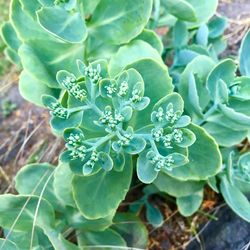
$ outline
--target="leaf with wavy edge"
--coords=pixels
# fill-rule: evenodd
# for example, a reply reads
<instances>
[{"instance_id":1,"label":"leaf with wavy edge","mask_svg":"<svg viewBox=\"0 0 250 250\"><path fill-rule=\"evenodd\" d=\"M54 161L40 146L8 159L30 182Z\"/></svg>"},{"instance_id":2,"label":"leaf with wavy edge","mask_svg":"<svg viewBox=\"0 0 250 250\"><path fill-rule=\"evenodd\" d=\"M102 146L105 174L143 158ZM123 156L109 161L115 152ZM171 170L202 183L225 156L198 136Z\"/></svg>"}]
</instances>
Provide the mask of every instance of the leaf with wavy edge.
<instances>
[{"instance_id":1,"label":"leaf with wavy edge","mask_svg":"<svg viewBox=\"0 0 250 250\"><path fill-rule=\"evenodd\" d=\"M132 165L131 158L127 156L126 159L126 163L123 171L119 172L113 171L108 172L103 170L99 171L97 174L90 176L80 176L76 175L73 179L72 186L73 184L73 195L77 206L80 212L88 219L97 219L108 216L109 214L114 213L118 207L120 203L125 197L129 188L132 176Z\"/></svg>"},{"instance_id":2,"label":"leaf with wavy edge","mask_svg":"<svg viewBox=\"0 0 250 250\"><path fill-rule=\"evenodd\" d=\"M196 136L196 141L193 145L188 148L188 153L189 163L180 167L175 168L171 171L166 172L174 178L181 180L205 180L212 176L216 175L221 169L222 165L222 158L220 153L218 144L216 142L203 128L193 124L192 124L186 128L189 128Z\"/></svg>"}]
</instances>

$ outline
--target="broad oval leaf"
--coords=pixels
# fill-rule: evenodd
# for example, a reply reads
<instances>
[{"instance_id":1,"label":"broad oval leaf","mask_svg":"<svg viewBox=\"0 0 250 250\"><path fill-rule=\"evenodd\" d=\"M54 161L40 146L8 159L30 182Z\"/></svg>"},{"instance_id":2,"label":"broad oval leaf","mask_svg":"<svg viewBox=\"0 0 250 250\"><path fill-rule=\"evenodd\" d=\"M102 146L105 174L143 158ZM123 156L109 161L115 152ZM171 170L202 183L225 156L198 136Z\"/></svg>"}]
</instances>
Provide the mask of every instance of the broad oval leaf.
<instances>
[{"instance_id":1,"label":"broad oval leaf","mask_svg":"<svg viewBox=\"0 0 250 250\"><path fill-rule=\"evenodd\" d=\"M13 242L9 240L0 238L0 248L2 249L15 250L19 250L20 248Z\"/></svg>"},{"instance_id":2,"label":"broad oval leaf","mask_svg":"<svg viewBox=\"0 0 250 250\"><path fill-rule=\"evenodd\" d=\"M142 40L146 42L152 46L153 48L157 50L159 54L162 54L164 47L163 49L163 44L160 38L156 33L155 31L149 29L145 29L134 39L138 40Z\"/></svg>"},{"instance_id":3,"label":"broad oval leaf","mask_svg":"<svg viewBox=\"0 0 250 250\"><path fill-rule=\"evenodd\" d=\"M159 208L156 207L152 205L148 202L147 204L146 202L146 217L149 223L155 227L155 228L160 227L161 227L164 222L164 219L162 214Z\"/></svg>"},{"instance_id":4,"label":"broad oval leaf","mask_svg":"<svg viewBox=\"0 0 250 250\"><path fill-rule=\"evenodd\" d=\"M148 159L147 160L146 153L143 153L139 155L137 162L137 175L140 181L147 184L152 183L157 177L158 173L159 172L155 171L153 164L152 165Z\"/></svg>"},{"instance_id":5,"label":"broad oval leaf","mask_svg":"<svg viewBox=\"0 0 250 250\"><path fill-rule=\"evenodd\" d=\"M162 3L166 8L167 11L171 14L178 18L180 20L191 22L193 22L197 21L197 19L194 7L189 3L185 0L163 0Z\"/></svg>"},{"instance_id":6,"label":"broad oval leaf","mask_svg":"<svg viewBox=\"0 0 250 250\"><path fill-rule=\"evenodd\" d=\"M193 215L199 208L202 202L203 198L203 190L199 192L197 192L188 196L182 197L177 198L177 204L179 211L183 216L187 217Z\"/></svg>"},{"instance_id":7,"label":"broad oval leaf","mask_svg":"<svg viewBox=\"0 0 250 250\"><path fill-rule=\"evenodd\" d=\"M31 231L34 219L35 213L36 208L38 204L39 197L35 196L30 196L16 195L6 194L0 196L0 225L6 229L10 229L15 221L23 207L23 210L16 224L15 225L14 230L21 231ZM36 218L36 225L44 229L49 229L54 227L55 220L55 216L54 211L51 205L45 200L41 198L41 200Z\"/></svg>"},{"instance_id":8,"label":"broad oval leaf","mask_svg":"<svg viewBox=\"0 0 250 250\"><path fill-rule=\"evenodd\" d=\"M37 15L38 21L43 28L50 33L68 42L73 43L81 43L86 39L87 35L87 29L84 20L79 12L72 12L68 11L64 8L59 6L55 6L51 7L43 7L41 10L37 11Z\"/></svg>"},{"instance_id":9,"label":"broad oval leaf","mask_svg":"<svg viewBox=\"0 0 250 250\"><path fill-rule=\"evenodd\" d=\"M143 29L147 23L150 17L152 9L152 0L127 0L126 2L122 2L119 0L113 0L112 3L108 0L100 1L92 15L91 20L88 24L89 31L90 35L109 43L118 44L127 43L137 36Z\"/></svg>"},{"instance_id":10,"label":"broad oval leaf","mask_svg":"<svg viewBox=\"0 0 250 250\"><path fill-rule=\"evenodd\" d=\"M219 122L214 121L212 122L207 122L203 127L210 135L214 137L216 141L220 146L229 147L233 146L239 143L244 140L247 136L248 132L248 130L240 130L234 129L229 126L225 126L225 125L219 123ZM223 119L223 117L220 117L219 120Z\"/></svg>"},{"instance_id":11,"label":"broad oval leaf","mask_svg":"<svg viewBox=\"0 0 250 250\"><path fill-rule=\"evenodd\" d=\"M25 99L39 106L45 107L44 106L42 100L42 96L45 95L50 95L55 97L59 97L60 90L50 88L24 71L23 71L20 76L19 83L19 89L20 93L23 97ZM31 89L31 85L32 87L32 92Z\"/></svg>"},{"instance_id":12,"label":"broad oval leaf","mask_svg":"<svg viewBox=\"0 0 250 250\"><path fill-rule=\"evenodd\" d=\"M56 167L54 175L53 188L56 196L64 206L68 206L75 207L75 203L73 197L72 185L71 185L74 174L73 173L70 169L69 165L64 163L61 163Z\"/></svg>"},{"instance_id":13,"label":"broad oval leaf","mask_svg":"<svg viewBox=\"0 0 250 250\"><path fill-rule=\"evenodd\" d=\"M33 40L29 40L28 44L24 44L19 48L19 53L23 67L31 76L52 88L60 88L56 80L56 75L58 71L62 69L67 70L73 73L77 74L78 72L76 65L76 59L82 59L83 51L83 45L58 42L53 41L49 40L39 40L35 39ZM54 48L58 48L55 50Z\"/></svg>"},{"instance_id":14,"label":"broad oval leaf","mask_svg":"<svg viewBox=\"0 0 250 250\"><path fill-rule=\"evenodd\" d=\"M127 248L127 245L125 241L120 234L115 231L111 229L107 229L101 232L94 232L88 231L90 232L82 231L78 231L77 234L78 243L80 248L83 249L89 250L95 248L95 246L109 246L110 249L113 249L123 247Z\"/></svg>"},{"instance_id":15,"label":"broad oval leaf","mask_svg":"<svg viewBox=\"0 0 250 250\"><path fill-rule=\"evenodd\" d=\"M193 59L187 66L181 76L179 88L179 92L184 100L185 105L185 109L190 116L194 119L199 119L196 117L201 115L201 111L209 104L210 98L208 90L206 86L206 80L208 75L215 65L214 61L210 58L204 55L200 55ZM194 103L193 95L192 92L194 88L196 92L196 98ZM192 78L189 77L192 76Z\"/></svg>"},{"instance_id":16,"label":"broad oval leaf","mask_svg":"<svg viewBox=\"0 0 250 250\"><path fill-rule=\"evenodd\" d=\"M148 234L147 229L140 219L134 214L126 212L127 213L121 213L117 212L114 218L114 222L111 228L112 229L113 229L117 232L124 238L126 242L128 247L134 249L132 248L146 249L148 244Z\"/></svg>"},{"instance_id":17,"label":"broad oval leaf","mask_svg":"<svg viewBox=\"0 0 250 250\"><path fill-rule=\"evenodd\" d=\"M210 96L213 101L217 94L217 87L219 79L224 81L228 87L234 82L235 74L237 67L232 59L226 59L222 61L217 65L215 67L210 73L208 76L207 82L207 86L210 92Z\"/></svg>"},{"instance_id":18,"label":"broad oval leaf","mask_svg":"<svg viewBox=\"0 0 250 250\"><path fill-rule=\"evenodd\" d=\"M119 172L113 171L109 171L109 172L102 170L96 174L91 176L75 176L72 183L73 189L73 193L76 204L83 216L89 219L98 219L107 216L115 211L118 207L120 203L124 198L129 188L132 176L132 165L130 157L126 157L126 162L123 171Z\"/></svg>"},{"instance_id":19,"label":"broad oval leaf","mask_svg":"<svg viewBox=\"0 0 250 250\"><path fill-rule=\"evenodd\" d=\"M241 44L239 55L240 55L240 68L241 74L246 76L250 76L250 62L249 53L248 53L250 49L250 31L248 31L243 40Z\"/></svg>"},{"instance_id":20,"label":"broad oval leaf","mask_svg":"<svg viewBox=\"0 0 250 250\"><path fill-rule=\"evenodd\" d=\"M1 30L1 35L5 44L9 46L10 48L16 52L17 52L21 44L21 42L17 36L15 29L14 29L12 24L10 22L6 22L2 25Z\"/></svg>"},{"instance_id":21,"label":"broad oval leaf","mask_svg":"<svg viewBox=\"0 0 250 250\"><path fill-rule=\"evenodd\" d=\"M76 208L68 207L67 208L65 212L65 215L68 225L76 229L78 229L86 231L102 231L106 229L112 225L113 223L112 219L113 221L114 214L109 215L109 216L94 220L90 220L84 217Z\"/></svg>"},{"instance_id":22,"label":"broad oval leaf","mask_svg":"<svg viewBox=\"0 0 250 250\"><path fill-rule=\"evenodd\" d=\"M222 164L222 158L219 149L219 147L215 140L202 128L196 125L192 124L187 127L196 135L196 140L194 144L188 148L188 155L189 163L185 165L172 169L174 170L168 172L169 175L177 179L182 180L194 180L198 181L201 180L205 180L210 177L215 175L221 170ZM210 156L213 155L213 157Z\"/></svg>"},{"instance_id":23,"label":"broad oval leaf","mask_svg":"<svg viewBox=\"0 0 250 250\"><path fill-rule=\"evenodd\" d=\"M162 192L164 192L172 196L177 197L183 197L191 195L196 192L202 190L205 183L206 182L200 181L182 181L174 178L163 172L160 172L156 180L154 181L154 185Z\"/></svg>"},{"instance_id":24,"label":"broad oval leaf","mask_svg":"<svg viewBox=\"0 0 250 250\"><path fill-rule=\"evenodd\" d=\"M158 62L162 62L161 56L160 55L157 50L156 50L150 45L148 43L141 40L135 40L130 43L121 47L115 55L111 58L109 66L109 72L112 78L113 77L114 77L129 65L141 59L146 58L150 58L155 60Z\"/></svg>"},{"instance_id":25,"label":"broad oval leaf","mask_svg":"<svg viewBox=\"0 0 250 250\"><path fill-rule=\"evenodd\" d=\"M250 204L246 196L236 187L229 183L229 182L226 177L227 176L222 176L221 179L220 189L224 199L233 211L242 218L247 221L250 222Z\"/></svg>"},{"instance_id":26,"label":"broad oval leaf","mask_svg":"<svg viewBox=\"0 0 250 250\"><path fill-rule=\"evenodd\" d=\"M49 201L55 208L60 209L60 203L55 195L53 187L54 175L55 167L47 163L42 163L40 164L33 164L27 165L21 169L18 173L15 178L15 187L19 194L26 195L35 195L39 196L43 193L42 198L43 198Z\"/></svg>"},{"instance_id":27,"label":"broad oval leaf","mask_svg":"<svg viewBox=\"0 0 250 250\"><path fill-rule=\"evenodd\" d=\"M189 24L189 28L193 28L198 27L202 24L206 23L215 13L218 5L218 0L201 1L199 0L184 0L187 2L194 8L197 19L197 21Z\"/></svg>"},{"instance_id":28,"label":"broad oval leaf","mask_svg":"<svg viewBox=\"0 0 250 250\"><path fill-rule=\"evenodd\" d=\"M169 94L173 92L172 80L169 75L167 67L160 63L152 59L142 59L135 62L126 67L129 68L133 68L138 71L141 75L143 79L144 83L144 90L145 88L144 96L149 97L150 99L150 103L147 108L135 114L130 122L133 126L135 130L147 125L151 123L150 120L150 115L147 115L151 112L154 105L160 99Z\"/></svg>"}]
</instances>

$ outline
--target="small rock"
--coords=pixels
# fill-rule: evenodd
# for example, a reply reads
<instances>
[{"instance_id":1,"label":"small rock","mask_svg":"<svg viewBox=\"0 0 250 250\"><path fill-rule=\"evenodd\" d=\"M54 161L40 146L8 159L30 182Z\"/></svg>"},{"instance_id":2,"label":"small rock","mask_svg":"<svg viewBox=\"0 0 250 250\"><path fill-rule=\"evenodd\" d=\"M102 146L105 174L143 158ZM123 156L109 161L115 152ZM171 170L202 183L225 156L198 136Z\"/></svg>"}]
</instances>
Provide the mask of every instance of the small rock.
<instances>
[{"instance_id":1,"label":"small rock","mask_svg":"<svg viewBox=\"0 0 250 250\"><path fill-rule=\"evenodd\" d=\"M210 223L199 237L201 242L200 243L195 240L189 244L189 246L185 249L190 250L198 250L202 249L207 250L243 250L250 241L250 224L242 219L238 216L228 207L224 207L219 210L216 216L219 219L216 221L211 221Z\"/></svg>"}]
</instances>

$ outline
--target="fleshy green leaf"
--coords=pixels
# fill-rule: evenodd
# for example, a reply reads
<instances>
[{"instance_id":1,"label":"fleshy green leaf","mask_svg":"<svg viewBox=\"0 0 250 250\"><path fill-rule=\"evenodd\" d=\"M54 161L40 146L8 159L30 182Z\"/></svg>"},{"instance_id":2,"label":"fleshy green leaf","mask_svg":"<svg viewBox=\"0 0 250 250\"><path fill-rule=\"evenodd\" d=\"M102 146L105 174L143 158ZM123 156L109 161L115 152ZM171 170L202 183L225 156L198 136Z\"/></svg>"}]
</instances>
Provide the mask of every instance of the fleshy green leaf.
<instances>
[{"instance_id":1,"label":"fleshy green leaf","mask_svg":"<svg viewBox=\"0 0 250 250\"><path fill-rule=\"evenodd\" d=\"M19 196L7 194L0 196L0 225L8 230L12 227L15 220L23 207L23 210L16 224L15 225L14 230L31 231L32 226L34 220L35 210L37 206L39 197L33 196L25 196L19 195ZM55 222L54 223L55 216L54 211L51 205L45 200L41 198L41 200L36 218L36 225L41 227L45 229L52 228Z\"/></svg>"},{"instance_id":2,"label":"fleshy green leaf","mask_svg":"<svg viewBox=\"0 0 250 250\"><path fill-rule=\"evenodd\" d=\"M144 29L140 35L139 35L134 39L138 40L142 40L148 43L149 44L158 51L159 54L162 54L163 50L163 44L161 40L157 34L153 30L145 29Z\"/></svg>"},{"instance_id":3,"label":"fleshy green leaf","mask_svg":"<svg viewBox=\"0 0 250 250\"><path fill-rule=\"evenodd\" d=\"M182 47L187 45L189 37L188 36L188 30L186 25L185 22L177 21L173 29L173 36L174 42L173 40L174 47L176 47L178 49L182 48Z\"/></svg>"},{"instance_id":4,"label":"fleshy green leaf","mask_svg":"<svg viewBox=\"0 0 250 250\"><path fill-rule=\"evenodd\" d=\"M123 146L124 151L128 154L134 155L138 154L142 151L143 151L146 146L146 141L142 138L138 137L134 137L130 142L129 145L125 146Z\"/></svg>"},{"instance_id":5,"label":"fleshy green leaf","mask_svg":"<svg viewBox=\"0 0 250 250\"><path fill-rule=\"evenodd\" d=\"M57 134L62 135L63 131L68 128L72 127L76 127L80 125L82 121L83 115L83 111L77 111L79 112L74 112L70 114L68 119L63 119L56 117L52 117L52 118L50 122L52 128Z\"/></svg>"},{"instance_id":6,"label":"fleshy green leaf","mask_svg":"<svg viewBox=\"0 0 250 250\"><path fill-rule=\"evenodd\" d=\"M183 216L187 217L193 215L199 208L202 202L203 198L203 191L199 191L201 192L198 192L188 196L182 197L177 198L177 205L180 212Z\"/></svg>"},{"instance_id":7,"label":"fleshy green leaf","mask_svg":"<svg viewBox=\"0 0 250 250\"><path fill-rule=\"evenodd\" d=\"M235 73L237 68L233 60L229 59L225 59L217 65L215 67L211 72L208 77L207 82L207 86L210 92L210 96L213 101L214 99L217 95L218 89L217 91L218 85L218 84L222 84L217 81L222 80L225 84L226 82L226 86L230 86L233 82L235 77Z\"/></svg>"},{"instance_id":8,"label":"fleshy green leaf","mask_svg":"<svg viewBox=\"0 0 250 250\"><path fill-rule=\"evenodd\" d=\"M207 46L208 44L208 40L209 30L207 25L205 24L204 24L200 26L197 32L196 36L196 40L197 44L204 46Z\"/></svg>"},{"instance_id":9,"label":"fleshy green leaf","mask_svg":"<svg viewBox=\"0 0 250 250\"><path fill-rule=\"evenodd\" d=\"M184 0L187 2L194 8L197 19L197 22L191 23L189 25L190 28L198 27L199 26L204 23L205 23L215 14L218 4L218 0L201 1L199 0Z\"/></svg>"},{"instance_id":10,"label":"fleshy green leaf","mask_svg":"<svg viewBox=\"0 0 250 250\"><path fill-rule=\"evenodd\" d=\"M86 39L87 35L87 31L84 19L80 16L82 15L78 12L70 12L63 8L58 6L51 7L44 7L37 12L38 21L43 28L54 35L68 42L74 43L78 43L82 42Z\"/></svg>"},{"instance_id":11,"label":"fleshy green leaf","mask_svg":"<svg viewBox=\"0 0 250 250\"><path fill-rule=\"evenodd\" d=\"M151 123L149 113L151 112L154 105L157 101L170 93L172 93L173 89L172 81L169 76L167 67L151 59L142 59L128 66L128 68L133 68L139 72L143 78L145 91L144 96L149 97L150 99L150 103L147 108L140 112L136 113L130 122L130 125L134 124L134 128L135 130Z\"/></svg>"},{"instance_id":12,"label":"fleshy green leaf","mask_svg":"<svg viewBox=\"0 0 250 250\"><path fill-rule=\"evenodd\" d=\"M194 144L188 148L188 155L189 163L183 166L177 167L179 168L175 168L170 172L169 170L168 174L173 177L182 180L204 180L212 176L213 176L219 172L222 166L222 161L221 156L218 145L212 137L202 128L193 124L187 127L196 135L196 140ZM210 156L213 155L213 157Z\"/></svg>"},{"instance_id":13,"label":"fleshy green leaf","mask_svg":"<svg viewBox=\"0 0 250 250\"><path fill-rule=\"evenodd\" d=\"M211 188L217 193L219 193L219 190L217 186L217 180L215 176L214 177L210 177L207 182L208 182L208 184L210 187Z\"/></svg>"},{"instance_id":14,"label":"fleshy green leaf","mask_svg":"<svg viewBox=\"0 0 250 250\"><path fill-rule=\"evenodd\" d=\"M227 147L233 146L239 143L244 140L247 136L247 130L238 130L231 128L230 129L230 124L228 127L223 124L218 123L220 122L214 121L212 122L207 122L203 127L210 135L214 137L217 143L222 146ZM218 121L224 118L222 117L220 117Z\"/></svg>"},{"instance_id":15,"label":"fleshy green leaf","mask_svg":"<svg viewBox=\"0 0 250 250\"><path fill-rule=\"evenodd\" d=\"M221 179L220 189L224 199L225 199L226 202L235 213L245 220L249 222L250 222L250 204L246 196L236 187L230 184L226 177L227 176L222 176Z\"/></svg>"},{"instance_id":16,"label":"fleshy green leaf","mask_svg":"<svg viewBox=\"0 0 250 250\"><path fill-rule=\"evenodd\" d=\"M141 33L141 32L148 21L150 17L152 9L152 0L128 0L124 3L119 0L114 0L111 5L109 0L102 0L97 6L91 18L91 20L88 24L89 29L89 33L97 38L109 43L118 44L127 43Z\"/></svg>"},{"instance_id":17,"label":"fleshy green leaf","mask_svg":"<svg viewBox=\"0 0 250 250\"><path fill-rule=\"evenodd\" d=\"M10 48L16 52L17 52L21 44L21 42L17 36L15 29L14 29L12 24L9 22L5 22L1 28L1 35L5 44L9 46Z\"/></svg>"},{"instance_id":18,"label":"fleshy green leaf","mask_svg":"<svg viewBox=\"0 0 250 250\"><path fill-rule=\"evenodd\" d=\"M145 42L141 40L135 40L133 41L127 45L122 46L115 55L111 58L109 66L109 72L112 78L113 77L114 77L129 65L141 59L146 58L150 58L155 60L158 62L162 62L161 56L159 54L152 46Z\"/></svg>"},{"instance_id":19,"label":"fleshy green leaf","mask_svg":"<svg viewBox=\"0 0 250 250\"><path fill-rule=\"evenodd\" d=\"M193 109L192 110L192 111L197 117L202 118L203 116L202 108L200 106L200 99L198 93L196 84L196 80L193 73L190 73L190 75L188 81L187 92L188 90L187 97L189 102L188 107Z\"/></svg>"},{"instance_id":20,"label":"fleshy green leaf","mask_svg":"<svg viewBox=\"0 0 250 250\"><path fill-rule=\"evenodd\" d=\"M114 164L114 170L117 171L122 171L125 165L125 158L124 153L120 152L122 153L111 152L112 159Z\"/></svg>"},{"instance_id":21,"label":"fleshy green leaf","mask_svg":"<svg viewBox=\"0 0 250 250\"><path fill-rule=\"evenodd\" d=\"M117 213L114 219L114 223L112 227L115 231L116 231L126 240L127 246L131 248L135 248L146 249L148 242L148 233L146 227L136 215L129 213Z\"/></svg>"},{"instance_id":22,"label":"fleshy green leaf","mask_svg":"<svg viewBox=\"0 0 250 250\"><path fill-rule=\"evenodd\" d=\"M146 154L147 153L143 153L139 155L137 162L137 175L140 181L147 184L152 183L157 177L158 173L159 172L155 171L153 164L147 159Z\"/></svg>"},{"instance_id":23,"label":"fleshy green leaf","mask_svg":"<svg viewBox=\"0 0 250 250\"><path fill-rule=\"evenodd\" d=\"M190 146L194 144L196 140L196 136L195 135L191 130L187 129L183 128L185 129L181 129L181 130L183 133L183 140L179 143L176 144L179 146L185 148Z\"/></svg>"},{"instance_id":24,"label":"fleshy green leaf","mask_svg":"<svg viewBox=\"0 0 250 250\"><path fill-rule=\"evenodd\" d=\"M219 104L219 109L225 117L234 122L238 123L239 125L246 126L246 128L250 126L250 116L248 116L246 115L235 111L234 109L230 108L223 104Z\"/></svg>"},{"instance_id":25,"label":"fleshy green leaf","mask_svg":"<svg viewBox=\"0 0 250 250\"><path fill-rule=\"evenodd\" d=\"M209 23L208 25L209 29L209 38L213 38L211 39L218 38L220 36L222 36L224 32L227 27L227 19L223 17L214 17Z\"/></svg>"},{"instance_id":26,"label":"fleshy green leaf","mask_svg":"<svg viewBox=\"0 0 250 250\"><path fill-rule=\"evenodd\" d=\"M73 198L72 185L71 187L72 180L74 175L67 164L61 163L57 166L55 170L54 177L53 187L55 194L62 204L64 204L64 206L68 206L75 207L75 203Z\"/></svg>"},{"instance_id":27,"label":"fleshy green leaf","mask_svg":"<svg viewBox=\"0 0 250 250\"><path fill-rule=\"evenodd\" d=\"M90 0L92 1L86 0L82 0L78 1L80 2L79 4L81 5L82 3L82 7L84 11L85 15L86 16L92 14L101 0Z\"/></svg>"},{"instance_id":28,"label":"fleshy green leaf","mask_svg":"<svg viewBox=\"0 0 250 250\"><path fill-rule=\"evenodd\" d=\"M172 196L177 197L182 197L191 195L196 192L202 190L204 185L204 182L200 181L181 181L172 177L165 173L161 172L158 176L156 180L154 181L154 185L162 192L164 192Z\"/></svg>"},{"instance_id":29,"label":"fleshy green leaf","mask_svg":"<svg viewBox=\"0 0 250 250\"><path fill-rule=\"evenodd\" d=\"M27 165L21 169L18 173L15 178L15 187L19 194L26 195L31 195L31 194L39 196L41 195L43 190L43 198L51 202L51 204L57 208L61 205L60 204L55 195L53 187L53 184L55 167L49 164L45 163L41 164L33 164Z\"/></svg>"},{"instance_id":30,"label":"fleshy green leaf","mask_svg":"<svg viewBox=\"0 0 250 250\"><path fill-rule=\"evenodd\" d=\"M72 183L73 187L73 193L76 204L78 208L85 217L89 219L96 219L107 216L115 211L120 203L124 198L129 188L132 176L132 166L130 158L126 157L126 164L122 172L110 171L109 172L102 170L96 174L91 176L75 176ZM88 199L86 199L86 195L88 195Z\"/></svg>"},{"instance_id":31,"label":"fleshy green leaf","mask_svg":"<svg viewBox=\"0 0 250 250\"><path fill-rule=\"evenodd\" d=\"M240 53L240 68L241 74L246 76L250 76L250 62L249 55L248 51L250 50L250 31L248 31L248 32L245 36L241 44L240 50L239 55Z\"/></svg>"},{"instance_id":32,"label":"fleshy green leaf","mask_svg":"<svg viewBox=\"0 0 250 250\"><path fill-rule=\"evenodd\" d=\"M151 203L146 203L146 217L149 223L155 227L158 228L156 227L161 227L164 221L163 217L160 210L156 207L150 204Z\"/></svg>"},{"instance_id":33,"label":"fleshy green leaf","mask_svg":"<svg viewBox=\"0 0 250 250\"><path fill-rule=\"evenodd\" d=\"M27 100L39 106L44 106L42 100L42 96L45 95L49 95L57 97L59 96L59 90L50 88L38 80L34 78L30 75L23 71L20 76L19 85L19 90L22 96ZM32 91L31 92L31 88L32 86Z\"/></svg>"},{"instance_id":34,"label":"fleshy green leaf","mask_svg":"<svg viewBox=\"0 0 250 250\"><path fill-rule=\"evenodd\" d=\"M172 103L173 105L173 111L175 112L179 111L182 115L184 108L184 103L182 97L177 93L172 93L168 95L167 95L158 101L154 106L153 110L156 111L161 107L164 110L166 110L169 104Z\"/></svg>"},{"instance_id":35,"label":"fleshy green leaf","mask_svg":"<svg viewBox=\"0 0 250 250\"><path fill-rule=\"evenodd\" d=\"M22 44L19 50L19 53L24 70L36 79L46 85L53 88L59 88L59 84L56 80L56 75L58 71L63 69L71 72L77 75L78 71L76 65L76 59L82 59L83 51L83 46L78 44L74 44L64 43L56 41L46 40L46 36L43 40L39 40L35 39L33 40L29 40L28 44Z\"/></svg>"},{"instance_id":36,"label":"fleshy green leaf","mask_svg":"<svg viewBox=\"0 0 250 250\"><path fill-rule=\"evenodd\" d=\"M207 106L210 100L208 89L206 87L206 80L208 75L214 66L215 65L212 59L206 56L201 55L192 60L187 66L181 76L179 88L179 92L184 100L185 105L185 109L188 113L193 119L198 119L197 116L198 114L200 116L201 111ZM195 89L196 90L195 99L193 99L192 91ZM194 78L190 75L193 74Z\"/></svg>"},{"instance_id":37,"label":"fleshy green leaf","mask_svg":"<svg viewBox=\"0 0 250 250\"><path fill-rule=\"evenodd\" d=\"M125 247L127 246L125 241L120 234L115 231L111 229L107 229L101 232L88 232L84 231L80 232L77 232L78 243L80 248L85 249L93 249L93 247L98 246L110 246L109 248L113 248Z\"/></svg>"},{"instance_id":38,"label":"fleshy green leaf","mask_svg":"<svg viewBox=\"0 0 250 250\"><path fill-rule=\"evenodd\" d=\"M8 250L19 250L19 247L13 242L9 240L0 238L0 248Z\"/></svg>"},{"instance_id":39,"label":"fleshy green leaf","mask_svg":"<svg viewBox=\"0 0 250 250\"><path fill-rule=\"evenodd\" d=\"M101 152L99 153L98 154L98 161L97 165L98 163L104 170L108 171L112 170L113 166L113 161L110 156L106 153L105 152Z\"/></svg>"},{"instance_id":40,"label":"fleshy green leaf","mask_svg":"<svg viewBox=\"0 0 250 250\"><path fill-rule=\"evenodd\" d=\"M232 96L238 99L243 101L246 100L250 100L250 78L248 77L244 77L244 76L242 77L237 77L235 80L235 85L234 85L230 87L231 93L230 92L231 96Z\"/></svg>"},{"instance_id":41,"label":"fleshy green leaf","mask_svg":"<svg viewBox=\"0 0 250 250\"><path fill-rule=\"evenodd\" d=\"M197 21L195 10L192 5L187 2L189 1L181 0L163 0L162 2L166 8L169 13L175 16L179 19L184 21L193 22Z\"/></svg>"},{"instance_id":42,"label":"fleshy green leaf","mask_svg":"<svg viewBox=\"0 0 250 250\"><path fill-rule=\"evenodd\" d=\"M112 225L113 224L112 219L113 221L114 214L109 215L109 216L94 220L90 220L86 218L76 209L71 207L67 207L67 209L65 212L65 216L69 225L70 226L76 229L78 229L88 231L102 231L106 229Z\"/></svg>"}]
</instances>

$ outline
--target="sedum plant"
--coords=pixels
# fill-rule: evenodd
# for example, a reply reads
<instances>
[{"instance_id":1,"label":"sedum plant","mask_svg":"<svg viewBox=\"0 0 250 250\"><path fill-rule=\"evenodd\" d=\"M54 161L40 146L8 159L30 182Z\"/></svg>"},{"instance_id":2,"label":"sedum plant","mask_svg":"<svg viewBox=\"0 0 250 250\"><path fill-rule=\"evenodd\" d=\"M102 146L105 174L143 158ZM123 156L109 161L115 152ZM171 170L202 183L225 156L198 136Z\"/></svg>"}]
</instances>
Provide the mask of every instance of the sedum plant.
<instances>
[{"instance_id":1,"label":"sedum plant","mask_svg":"<svg viewBox=\"0 0 250 250\"><path fill-rule=\"evenodd\" d=\"M148 93L143 68L147 69L148 60L142 60L142 68L129 68L110 78L109 71L110 66L103 61L97 61L87 65L80 61L77 63L80 74L78 78L70 72L60 70L57 75L58 82L65 90L61 98L66 104L63 108L59 100L47 95L43 96L43 102L51 111L52 117L51 124L55 132L63 135L66 144L66 149L60 156L61 161L68 164L76 177L76 183L88 187L88 182L104 180L99 184L108 187L113 186L117 174L121 175L119 184L122 189L122 180L126 183L132 179L127 176L128 167L133 166L131 159L136 159L135 164L138 179L147 184L152 183L161 188L161 184L165 182L162 178L168 178L174 181L181 181L198 191L202 192L204 180L219 172L221 163L218 147L212 138L200 127L191 123L191 118L183 114L184 104L180 95L172 91L171 83L163 80L162 88L153 93ZM121 200L120 193L118 197L111 197L106 207L106 201L101 208L97 202L96 209L90 208L86 205L91 201L83 201L80 193L76 200L77 204L84 215L91 218L96 218L107 215L113 208L115 211ZM208 147L215 157L211 159L200 158L197 149L206 151ZM200 168L200 164L206 161L206 170ZM181 197L190 195L194 190L189 190L186 195L179 194ZM206 147L202 146L200 141L206 141ZM93 196L92 207L97 199ZM115 204L110 208L111 201ZM153 65L157 62L149 62ZM102 195L97 192L96 196ZM77 88L77 95L74 94ZM161 97L165 91L165 96ZM167 187L164 192L168 192ZM79 119L75 119L78 115Z\"/></svg>"},{"instance_id":2,"label":"sedum plant","mask_svg":"<svg viewBox=\"0 0 250 250\"><path fill-rule=\"evenodd\" d=\"M218 1L174 0L151 0L125 1L95 0L91 1L79 0L58 1L50 0L12 0L10 8L10 21L2 26L2 36L8 47L6 52L11 60L22 67L19 84L20 91L25 99L48 109L51 115L50 125L54 134L64 139L65 147L59 158L59 164L56 168L46 163L29 165L20 170L16 178L16 188L18 195L0 195L0 225L4 230L5 239L0 242L6 249L86 249L96 246L147 248L147 237L145 228L137 216L142 206L146 207L146 218L151 225L158 228L163 222L163 217L159 209L151 204L149 197L156 194L166 194L175 198L179 212L184 216L190 216L198 211L203 199L204 186L208 185L216 192L221 192L228 205L240 216L249 222L249 203L245 195L249 192L249 152L242 153L237 145L249 136L249 60L248 56L249 32L245 37L240 50L240 75L236 59L219 59L220 54L226 48L223 34L226 27L226 19L213 17ZM116 211L136 181L144 183L143 196L129 207L129 213ZM162 37L157 36L154 30L167 25L170 31ZM166 66L162 58L169 62L170 68ZM27 237L31 240L23 242L23 237Z\"/></svg>"}]
</instances>

